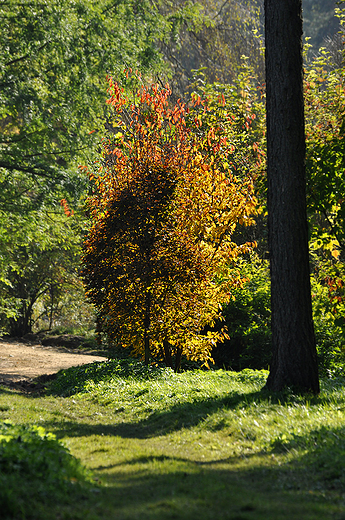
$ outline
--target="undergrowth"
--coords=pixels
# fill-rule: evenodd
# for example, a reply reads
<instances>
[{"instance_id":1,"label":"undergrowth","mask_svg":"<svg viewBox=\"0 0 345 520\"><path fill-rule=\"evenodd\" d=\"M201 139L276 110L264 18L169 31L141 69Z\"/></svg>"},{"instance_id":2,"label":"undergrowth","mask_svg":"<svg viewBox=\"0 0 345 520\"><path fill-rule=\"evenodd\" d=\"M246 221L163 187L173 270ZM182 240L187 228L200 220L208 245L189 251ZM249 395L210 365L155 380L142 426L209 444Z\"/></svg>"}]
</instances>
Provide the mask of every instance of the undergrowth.
<instances>
[{"instance_id":1,"label":"undergrowth","mask_svg":"<svg viewBox=\"0 0 345 520\"><path fill-rule=\"evenodd\" d=\"M52 382L49 388L52 393L65 396L75 394L81 392L88 391L90 384L96 384L101 382L106 384L115 379L146 380L160 378L164 373L169 373L172 369L164 369L156 365L145 366L142 362L132 359L121 359L117 360L109 360L105 362L96 362L86 365L73 367L59 372L56 379Z\"/></svg>"},{"instance_id":2,"label":"undergrowth","mask_svg":"<svg viewBox=\"0 0 345 520\"><path fill-rule=\"evenodd\" d=\"M82 465L56 438L52 433L47 433L42 426L30 426L14 425L9 422L2 422L0 426L0 504L1 518L34 518L39 515L40 506L56 500L63 501L65 496L75 491L75 487L90 481L91 474Z\"/></svg>"}]
</instances>

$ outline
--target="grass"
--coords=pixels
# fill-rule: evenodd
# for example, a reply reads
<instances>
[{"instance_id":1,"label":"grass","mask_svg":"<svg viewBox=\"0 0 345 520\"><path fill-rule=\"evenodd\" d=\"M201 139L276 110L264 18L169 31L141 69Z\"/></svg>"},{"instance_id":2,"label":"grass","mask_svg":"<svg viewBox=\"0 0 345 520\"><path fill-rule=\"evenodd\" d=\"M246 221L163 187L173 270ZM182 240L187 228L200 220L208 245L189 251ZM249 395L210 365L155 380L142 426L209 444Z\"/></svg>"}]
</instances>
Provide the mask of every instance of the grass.
<instances>
[{"instance_id":1,"label":"grass","mask_svg":"<svg viewBox=\"0 0 345 520\"><path fill-rule=\"evenodd\" d=\"M155 520L178 519L280 520L345 519L344 487L345 483L345 392L343 379L322 380L322 392L318 397L293 395L290 391L273 396L262 390L267 372L246 370L239 373L224 371L188 371L177 375L168 369L156 367L145 369L139 362L126 360L112 361L63 370L43 395L34 394L28 395L4 388L0 389L0 421L10 421L15 425L39 426L56 435L58 441L93 475L68 486L64 498L57 503L53 496L31 493L29 503L14 518L74 520ZM23 491L23 485L15 490L18 497Z\"/></svg>"}]
</instances>

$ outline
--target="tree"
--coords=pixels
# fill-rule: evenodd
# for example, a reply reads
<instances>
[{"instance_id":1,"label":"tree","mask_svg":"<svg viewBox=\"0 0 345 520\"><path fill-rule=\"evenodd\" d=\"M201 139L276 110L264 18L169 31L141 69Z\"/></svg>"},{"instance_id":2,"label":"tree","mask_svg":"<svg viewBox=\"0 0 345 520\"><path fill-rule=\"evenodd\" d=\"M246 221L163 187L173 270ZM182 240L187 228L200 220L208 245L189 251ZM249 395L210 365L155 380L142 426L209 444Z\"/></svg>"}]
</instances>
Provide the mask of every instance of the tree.
<instances>
[{"instance_id":1,"label":"tree","mask_svg":"<svg viewBox=\"0 0 345 520\"><path fill-rule=\"evenodd\" d=\"M305 33L311 40L311 44L317 49L321 46L327 37L332 37L339 30L339 22L334 15L335 8L338 3L337 0L303 0L303 14Z\"/></svg>"},{"instance_id":2,"label":"tree","mask_svg":"<svg viewBox=\"0 0 345 520\"><path fill-rule=\"evenodd\" d=\"M302 25L301 0L265 0L266 74L267 102L267 152L269 240L271 283L272 327L273 357L270 372L266 385L268 389L277 391L287 386L303 391L319 392L319 386L315 340L312 316L308 247L308 230L306 208L305 152L302 47Z\"/></svg>"},{"instance_id":3,"label":"tree","mask_svg":"<svg viewBox=\"0 0 345 520\"><path fill-rule=\"evenodd\" d=\"M171 82L173 92L177 91L182 96L188 87L193 70L203 69L208 82L221 82L225 84L231 83L236 80L237 68L241 62L243 56L247 56L251 65L261 77L261 83L264 79L264 69L262 49L262 39L263 27L261 13L263 0L229 0L222 2L215 0L205 0L193 3L193 16L178 16L179 9L185 11L189 3L178 0L174 0L175 12L171 14L171 20L176 30L173 38L161 40L158 44L171 66L173 72ZM167 12L167 2L163 2L160 12Z\"/></svg>"},{"instance_id":4,"label":"tree","mask_svg":"<svg viewBox=\"0 0 345 520\"><path fill-rule=\"evenodd\" d=\"M7 214L0 225L2 239L0 247L2 276L0 280L0 326L3 331L13 336L20 337L31 331L35 321L44 317L47 329L52 327L54 317L67 290L81 285L77 275L77 270L80 253L80 219L72 218L66 218L61 208L43 208L31 212L27 217ZM64 211L69 214L68 208Z\"/></svg>"},{"instance_id":5,"label":"tree","mask_svg":"<svg viewBox=\"0 0 345 520\"><path fill-rule=\"evenodd\" d=\"M55 239L60 225L57 207L61 199L67 199L76 207L87 188L86 178L78 171L78 164L89 158L97 138L98 123L104 115L104 88L107 72L115 73L127 66L139 67L146 75L166 69L156 42L169 31L169 24L147 0L102 0L95 2L88 0L70 0L26 1L6 0L0 4L1 31L0 36L0 246L0 314L7 330L10 318L18 334L20 306L41 292L35 285L42 274L43 258L47 254L49 238L54 242L51 252L56 251L55 260L59 258ZM28 323L19 329L23 332L29 327ZM26 287L30 277L31 288ZM31 276L35 271L40 277ZM60 268L64 271L64 260Z\"/></svg>"},{"instance_id":6,"label":"tree","mask_svg":"<svg viewBox=\"0 0 345 520\"><path fill-rule=\"evenodd\" d=\"M77 186L82 182L77 169L78 162L89 154L95 141L93 132L97 129L98 118L103 117L105 76L127 66L138 67L145 73L162 70L163 64L156 42L169 30L169 23L145 0L98 1L78 0L72 3L66 0L53 0L48 2L7 0L0 5L1 32L0 42L0 207L9 211L37 208L45 198L51 197L52 187L59 185L66 197L69 191L73 194Z\"/></svg>"},{"instance_id":7,"label":"tree","mask_svg":"<svg viewBox=\"0 0 345 520\"><path fill-rule=\"evenodd\" d=\"M94 185L94 193L88 201L93 223L85 242L82 274L88 296L96 308L103 328L112 342L116 341L124 347L130 347L148 363L150 355L163 357L170 366L175 355L175 369L179 368L181 355L209 362L212 347L222 334L213 333L201 334L205 326L219 317L219 306L231 298L231 287L242 282L236 272L230 273L229 266L234 264L238 255L249 250L252 244L236 245L231 238L237 223L252 224L251 214L256 210L252 176L239 171L237 176L233 175L229 166L235 149L230 137L234 122L224 106L224 99L220 96L217 105L202 99L196 94L187 106L179 101L174 107L169 104L170 89L154 85L150 88L141 88L128 99L118 84L110 80L110 103L113 108L112 126L103 140L100 169L90 175ZM224 116L217 119L217 113Z\"/></svg>"}]
</instances>

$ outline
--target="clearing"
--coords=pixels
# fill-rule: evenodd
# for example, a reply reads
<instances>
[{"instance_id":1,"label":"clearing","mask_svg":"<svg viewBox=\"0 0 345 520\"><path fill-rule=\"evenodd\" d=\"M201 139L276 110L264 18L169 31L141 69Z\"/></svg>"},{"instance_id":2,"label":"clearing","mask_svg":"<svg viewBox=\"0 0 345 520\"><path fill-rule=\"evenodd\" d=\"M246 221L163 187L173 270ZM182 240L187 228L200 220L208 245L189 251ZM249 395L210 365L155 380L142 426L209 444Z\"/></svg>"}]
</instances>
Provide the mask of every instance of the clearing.
<instances>
[{"instance_id":1,"label":"clearing","mask_svg":"<svg viewBox=\"0 0 345 520\"><path fill-rule=\"evenodd\" d=\"M36 428L35 431L52 433L70 452L72 466L76 457L90 473L90 481L84 484L72 476L65 479L62 492L55 486L54 463L61 458L56 459L49 435L35 444L16 432L6 450L8 465L0 473L0 509L3 520L193 520L345 520L345 378L323 379L319 396L300 396L288 391L274 396L262 390L268 372L245 369L241 372L192 370L178 374L158 366L144 367L140 361L128 359L92 363L104 358L61 348L0 342L0 417L5 433L7 428ZM66 370L39 388L32 378L70 366L91 363ZM47 454L42 466L42 452Z\"/></svg>"}]
</instances>

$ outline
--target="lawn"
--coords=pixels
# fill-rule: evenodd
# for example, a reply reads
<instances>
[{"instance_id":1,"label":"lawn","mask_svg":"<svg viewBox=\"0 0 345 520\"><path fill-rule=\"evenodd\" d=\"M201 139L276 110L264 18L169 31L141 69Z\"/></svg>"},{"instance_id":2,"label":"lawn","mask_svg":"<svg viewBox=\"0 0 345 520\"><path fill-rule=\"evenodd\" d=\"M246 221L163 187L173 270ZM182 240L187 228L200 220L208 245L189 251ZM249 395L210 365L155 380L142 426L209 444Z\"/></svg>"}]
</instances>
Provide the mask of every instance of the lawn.
<instances>
[{"instance_id":1,"label":"lawn","mask_svg":"<svg viewBox=\"0 0 345 520\"><path fill-rule=\"evenodd\" d=\"M0 502L1 519L66 520L148 520L183 519L280 520L345 519L345 392L343 379L324 380L319 397L295 395L290 391L274 396L262 390L268 372L247 370L238 373L221 370L209 371L193 370L175 374L169 369L154 367L146 370L140 362L123 360L97 363L60 372L44 393L25 394L2 387L0 391L0 420L9 433L0 445L10 447L9 436L16 450L20 448L27 454L32 444L21 425L40 427L39 446L46 446L47 459L58 460L63 472L59 482L54 463L45 463L44 469L28 471L33 459L11 459L10 471L4 471L0 452L1 485ZM59 443L53 440L44 431L55 435Z\"/></svg>"}]
</instances>

